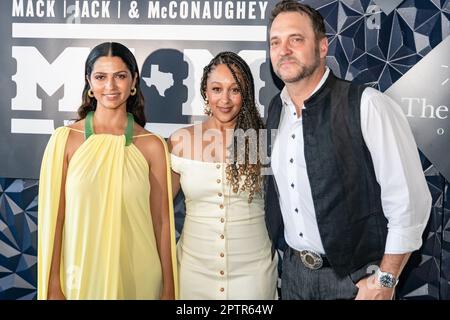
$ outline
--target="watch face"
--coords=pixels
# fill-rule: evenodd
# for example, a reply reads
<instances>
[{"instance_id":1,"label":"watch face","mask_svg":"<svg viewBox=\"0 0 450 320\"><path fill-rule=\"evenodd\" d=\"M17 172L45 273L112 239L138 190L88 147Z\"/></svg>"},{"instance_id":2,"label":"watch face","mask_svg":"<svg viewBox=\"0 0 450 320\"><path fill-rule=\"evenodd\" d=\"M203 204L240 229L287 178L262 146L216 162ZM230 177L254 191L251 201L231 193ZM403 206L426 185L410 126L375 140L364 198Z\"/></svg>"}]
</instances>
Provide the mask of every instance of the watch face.
<instances>
[{"instance_id":1,"label":"watch face","mask_svg":"<svg viewBox=\"0 0 450 320\"><path fill-rule=\"evenodd\" d=\"M379 278L380 284L385 287L392 288L395 286L395 282L394 277L388 274L382 274Z\"/></svg>"}]
</instances>

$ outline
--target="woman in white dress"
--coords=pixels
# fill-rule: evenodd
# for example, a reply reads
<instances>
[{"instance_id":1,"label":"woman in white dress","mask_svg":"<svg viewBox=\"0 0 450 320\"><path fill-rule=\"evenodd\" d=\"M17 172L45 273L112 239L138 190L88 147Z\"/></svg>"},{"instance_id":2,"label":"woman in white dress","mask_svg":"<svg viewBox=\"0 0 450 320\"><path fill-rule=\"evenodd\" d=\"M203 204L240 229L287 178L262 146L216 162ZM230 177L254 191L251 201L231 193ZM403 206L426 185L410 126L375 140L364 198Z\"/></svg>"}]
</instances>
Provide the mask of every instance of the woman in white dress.
<instances>
[{"instance_id":1,"label":"woman in white dress","mask_svg":"<svg viewBox=\"0 0 450 320\"><path fill-rule=\"evenodd\" d=\"M254 84L250 69L243 59L231 52L221 52L204 69L201 85L201 94L205 101L205 113L210 116L206 121L177 131L170 138L173 186L174 195L182 188L185 196L186 214L184 225L177 248L179 275L180 299L277 299L277 254L272 257L271 246L264 220L264 207L262 191L263 176L259 154L259 130L264 127L255 103ZM247 133L246 138L238 138L238 133Z\"/></svg>"}]
</instances>

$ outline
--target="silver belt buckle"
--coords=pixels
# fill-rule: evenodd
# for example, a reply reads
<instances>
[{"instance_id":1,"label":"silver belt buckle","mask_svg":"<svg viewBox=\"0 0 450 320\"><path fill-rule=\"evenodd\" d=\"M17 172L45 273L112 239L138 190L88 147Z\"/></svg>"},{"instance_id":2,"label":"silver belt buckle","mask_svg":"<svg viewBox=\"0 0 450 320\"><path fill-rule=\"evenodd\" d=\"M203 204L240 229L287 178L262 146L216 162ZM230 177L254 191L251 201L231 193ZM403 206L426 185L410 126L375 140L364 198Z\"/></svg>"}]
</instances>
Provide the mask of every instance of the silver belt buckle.
<instances>
[{"instance_id":1,"label":"silver belt buckle","mask_svg":"<svg viewBox=\"0 0 450 320\"><path fill-rule=\"evenodd\" d=\"M321 268L323 264L323 260L321 256L317 253L313 251L307 250L303 250L301 251L300 252L300 257L303 264L308 268L314 270Z\"/></svg>"}]
</instances>

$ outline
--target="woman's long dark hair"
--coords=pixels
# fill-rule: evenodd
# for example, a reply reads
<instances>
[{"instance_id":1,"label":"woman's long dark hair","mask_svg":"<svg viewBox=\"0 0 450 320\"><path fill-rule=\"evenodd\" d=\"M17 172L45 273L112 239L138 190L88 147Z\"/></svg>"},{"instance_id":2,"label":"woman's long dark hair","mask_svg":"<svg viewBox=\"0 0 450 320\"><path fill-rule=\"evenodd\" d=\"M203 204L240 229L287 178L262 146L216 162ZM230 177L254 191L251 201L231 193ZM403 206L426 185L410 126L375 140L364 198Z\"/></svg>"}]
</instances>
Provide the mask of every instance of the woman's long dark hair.
<instances>
[{"instance_id":1,"label":"woman's long dark hair","mask_svg":"<svg viewBox=\"0 0 450 320\"><path fill-rule=\"evenodd\" d=\"M228 164L226 169L227 179L231 184L233 192L244 191L249 191L249 196L248 201L251 202L255 194L261 192L262 185L261 164L259 151L260 149L259 130L264 128L264 126L255 102L255 93L253 76L247 63L238 55L232 52L221 52L213 58L209 64L204 69L201 84L201 95L206 101L206 90L208 77L212 70L218 65L223 64L227 66L239 88L242 100L242 105L239 113L237 117L236 125L234 129L235 134L240 129L244 132L250 129L255 129L257 138L257 159L256 163L251 163L250 158L250 142L247 137L244 144L238 142L236 135L233 136L233 144L229 147L232 151L232 161ZM238 163L238 155L244 155L244 163ZM240 187L241 178L245 179Z\"/></svg>"},{"instance_id":2,"label":"woman's long dark hair","mask_svg":"<svg viewBox=\"0 0 450 320\"><path fill-rule=\"evenodd\" d=\"M120 57L131 73L133 80L136 76L136 85L135 83L136 93L134 96L130 95L127 101L126 106L127 112L133 114L135 122L144 127L146 123L146 120L144 112L144 98L140 88L140 77L137 63L135 58L131 51L125 46L119 43L113 42L105 42L94 47L89 54L85 63L85 84L82 95L82 103L78 110L78 121L84 119L90 111L95 111L97 106L97 99L89 97L88 92L90 90L90 86L88 80L90 78L95 62L101 57Z\"/></svg>"}]
</instances>

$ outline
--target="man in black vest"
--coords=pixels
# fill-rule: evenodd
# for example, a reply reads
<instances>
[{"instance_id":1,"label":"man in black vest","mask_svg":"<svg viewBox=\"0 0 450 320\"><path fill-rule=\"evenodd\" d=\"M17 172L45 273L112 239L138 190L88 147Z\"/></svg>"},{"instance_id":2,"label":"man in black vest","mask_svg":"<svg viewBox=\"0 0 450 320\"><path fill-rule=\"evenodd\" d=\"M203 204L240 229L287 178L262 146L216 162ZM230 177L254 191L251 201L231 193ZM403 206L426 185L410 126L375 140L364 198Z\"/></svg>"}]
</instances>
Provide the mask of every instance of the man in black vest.
<instances>
[{"instance_id":1,"label":"man in black vest","mask_svg":"<svg viewBox=\"0 0 450 320\"><path fill-rule=\"evenodd\" d=\"M281 293L283 299L392 299L399 276L411 252L421 247L423 229L427 223L431 206L431 198L422 170L416 146L407 121L400 107L391 99L375 89L358 85L336 78L325 64L328 46L323 19L317 11L296 1L281 1L273 10L269 28L270 53L273 69L286 86L271 101L268 112L267 129L278 129L277 136L269 145L273 175L268 176L266 183L266 219L268 231L275 248L281 238L287 243L283 261Z\"/></svg>"}]
</instances>

